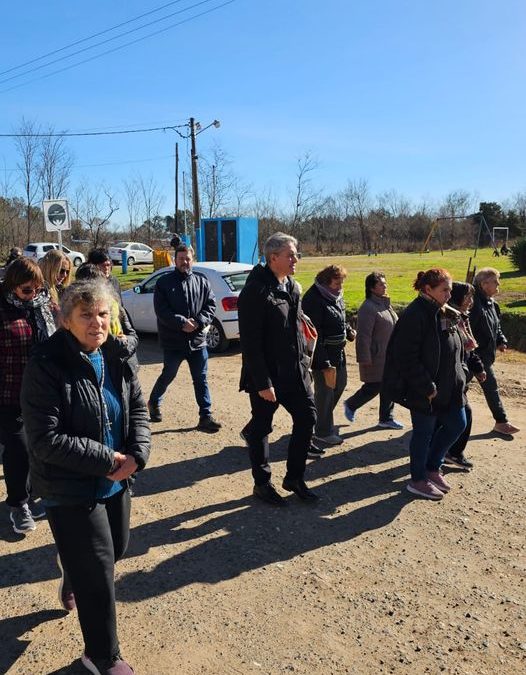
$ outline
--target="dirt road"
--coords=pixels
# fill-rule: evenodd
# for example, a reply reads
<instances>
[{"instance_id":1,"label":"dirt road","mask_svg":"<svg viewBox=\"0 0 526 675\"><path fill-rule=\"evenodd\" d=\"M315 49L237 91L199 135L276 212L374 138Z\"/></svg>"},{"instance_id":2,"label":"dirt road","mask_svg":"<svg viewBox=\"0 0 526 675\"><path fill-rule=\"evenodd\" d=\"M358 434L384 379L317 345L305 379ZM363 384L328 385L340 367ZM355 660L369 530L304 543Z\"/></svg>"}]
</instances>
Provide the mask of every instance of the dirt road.
<instances>
[{"instance_id":1,"label":"dirt road","mask_svg":"<svg viewBox=\"0 0 526 675\"><path fill-rule=\"evenodd\" d=\"M252 499L248 458L238 434L248 415L248 398L237 391L240 357L234 350L210 361L210 384L216 413L224 428L214 436L194 431L197 415L188 371L184 365L164 404L164 422L154 425L151 462L138 480L133 505L131 543L126 558L118 564L116 582L121 650L138 675L323 674L431 673L516 674L526 669L525 516L526 430L510 441L491 434L492 421L477 385L473 385L474 429L468 452L477 464L473 473L451 472L452 491L440 504L414 500L406 493L408 433L376 429L377 410L374 402L361 410L354 425L347 425L340 408L336 416L346 443L308 465L307 478L323 499L312 508L291 496L289 509L275 510ZM52 540L45 521L25 539L11 532L5 507L0 512L0 672L19 675L80 675L86 672L78 661L83 645L75 613L66 616L57 603L58 572ZM497 364L512 421L526 429L525 364L511 354ZM271 448L275 485L282 480L289 420L278 410ZM145 338L141 346L141 381L147 394L160 370L160 354L154 338ZM349 366L349 390L359 384L355 363ZM398 408L397 416L408 425L408 412ZM0 498L6 497L2 480Z\"/></svg>"}]
</instances>

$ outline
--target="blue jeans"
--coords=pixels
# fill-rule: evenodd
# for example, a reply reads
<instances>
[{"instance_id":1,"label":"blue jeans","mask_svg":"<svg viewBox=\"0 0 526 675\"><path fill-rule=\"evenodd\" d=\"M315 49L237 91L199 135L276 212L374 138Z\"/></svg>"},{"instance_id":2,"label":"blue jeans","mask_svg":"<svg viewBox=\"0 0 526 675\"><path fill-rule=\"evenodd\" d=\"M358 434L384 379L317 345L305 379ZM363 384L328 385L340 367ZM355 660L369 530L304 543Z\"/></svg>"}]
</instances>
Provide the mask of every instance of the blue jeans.
<instances>
[{"instance_id":1,"label":"blue jeans","mask_svg":"<svg viewBox=\"0 0 526 675\"><path fill-rule=\"evenodd\" d=\"M186 360L189 366L193 382L195 398L199 408L199 413L200 417L207 417L211 415L211 399L207 381L207 376L208 354L206 347L192 351L163 350L163 369L152 390L149 400L153 405L160 405L164 394L171 383L175 378L182 362Z\"/></svg>"},{"instance_id":2,"label":"blue jeans","mask_svg":"<svg viewBox=\"0 0 526 675\"><path fill-rule=\"evenodd\" d=\"M466 416L464 407L455 407L446 411L430 415L411 410L411 415L413 430L409 448L410 452L410 468L412 481L426 480L428 471L438 471L444 460L445 454L461 434L466 426Z\"/></svg>"}]
</instances>

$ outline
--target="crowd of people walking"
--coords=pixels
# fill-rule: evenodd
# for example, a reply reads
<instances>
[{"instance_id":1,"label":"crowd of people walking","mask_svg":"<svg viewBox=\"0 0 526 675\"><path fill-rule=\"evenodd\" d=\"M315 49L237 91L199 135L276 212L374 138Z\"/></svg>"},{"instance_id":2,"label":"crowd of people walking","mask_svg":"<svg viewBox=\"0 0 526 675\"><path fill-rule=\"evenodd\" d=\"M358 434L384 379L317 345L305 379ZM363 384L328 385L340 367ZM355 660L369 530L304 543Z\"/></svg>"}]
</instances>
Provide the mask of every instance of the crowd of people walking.
<instances>
[{"instance_id":1,"label":"crowd of people walking","mask_svg":"<svg viewBox=\"0 0 526 675\"><path fill-rule=\"evenodd\" d=\"M146 402L138 381L137 335L121 302L120 288L106 250L93 249L73 280L71 261L59 250L49 251L39 264L12 251L0 288L0 432L9 517L13 530L20 535L35 530L37 518L47 517L56 546L61 576L59 595L64 610L77 610L84 641L82 664L94 675L129 675L134 672L119 653L113 567L126 551L129 536L131 483L146 464L150 449L150 424L162 421L161 403L183 360L189 364L198 410L197 429L214 434L222 425L214 418L207 371L206 333L215 315L216 301L208 280L192 271L194 256L192 246L177 242L174 270L159 279L153 295L163 359L163 368ZM344 443L333 416L347 385L346 345L355 339L361 386L343 402L342 413L351 424L365 404L379 397L378 427L396 430L405 428L394 416L395 404L410 410L412 432L409 447L410 478L406 490L419 497L439 501L452 489L441 469L446 462L468 471L474 464L465 452L474 418L468 399L468 382L478 380L495 421L494 432L510 436L520 430L508 420L493 367L497 351L507 349L495 296L499 287L499 272L493 268L481 268L471 283L454 282L447 269L435 268L419 272L414 282L415 298L398 318L390 302L385 274L375 270L365 277L365 298L358 311L356 329L348 323L342 291L348 271L334 263L321 269L304 295L294 277L299 259L297 239L279 231L268 238L264 246L265 263L254 266L237 300L242 360L239 389L248 394L250 417L239 432L248 449L255 498L276 507L289 505L272 481L269 440L276 411L280 405L290 414L292 424L282 488L307 503L316 503L320 496L304 482L307 458L321 458L329 448Z\"/></svg>"}]
</instances>

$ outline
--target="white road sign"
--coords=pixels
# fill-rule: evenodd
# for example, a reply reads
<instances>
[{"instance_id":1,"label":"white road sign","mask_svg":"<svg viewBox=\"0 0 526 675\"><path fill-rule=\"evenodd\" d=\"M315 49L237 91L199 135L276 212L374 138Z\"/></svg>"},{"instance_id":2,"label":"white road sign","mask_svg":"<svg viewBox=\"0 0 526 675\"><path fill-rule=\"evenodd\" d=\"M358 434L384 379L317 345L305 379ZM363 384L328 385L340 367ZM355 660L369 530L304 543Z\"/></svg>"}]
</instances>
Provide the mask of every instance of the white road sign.
<instances>
[{"instance_id":1,"label":"white road sign","mask_svg":"<svg viewBox=\"0 0 526 675\"><path fill-rule=\"evenodd\" d=\"M68 205L67 200L43 200L43 208L45 227L47 232L58 231L62 231L71 229Z\"/></svg>"}]
</instances>

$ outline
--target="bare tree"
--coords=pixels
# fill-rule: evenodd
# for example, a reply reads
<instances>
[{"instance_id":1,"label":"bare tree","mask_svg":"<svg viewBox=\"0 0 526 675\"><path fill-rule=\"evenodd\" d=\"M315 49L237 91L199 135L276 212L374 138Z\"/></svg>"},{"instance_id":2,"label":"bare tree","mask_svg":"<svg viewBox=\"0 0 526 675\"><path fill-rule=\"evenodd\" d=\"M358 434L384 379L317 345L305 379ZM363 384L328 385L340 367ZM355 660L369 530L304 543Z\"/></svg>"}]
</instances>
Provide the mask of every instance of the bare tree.
<instances>
[{"instance_id":1,"label":"bare tree","mask_svg":"<svg viewBox=\"0 0 526 675\"><path fill-rule=\"evenodd\" d=\"M460 223L456 220L460 217L464 217L473 212L475 207L475 200L473 195L465 190L460 189L452 191L445 196L439 208L439 216L445 218L450 218L449 226L445 231L447 245L453 247L457 245L461 236L465 239L466 233L466 223ZM466 243L464 239L461 243Z\"/></svg>"},{"instance_id":2,"label":"bare tree","mask_svg":"<svg viewBox=\"0 0 526 675\"><path fill-rule=\"evenodd\" d=\"M351 217L357 225L361 239L362 251L367 252L371 250L371 239L368 230L368 224L367 220L371 207L371 197L367 180L361 179L349 181L346 187L341 194L341 200L344 206L347 217Z\"/></svg>"},{"instance_id":3,"label":"bare tree","mask_svg":"<svg viewBox=\"0 0 526 675\"><path fill-rule=\"evenodd\" d=\"M304 155L297 159L296 183L294 192L293 211L290 227L291 233L294 235L298 234L300 228L303 223L313 217L319 205L321 197L321 190L314 189L312 182L312 175L319 165L318 161L313 157L310 151L306 151Z\"/></svg>"},{"instance_id":4,"label":"bare tree","mask_svg":"<svg viewBox=\"0 0 526 675\"><path fill-rule=\"evenodd\" d=\"M202 210L206 217L210 218L222 215L232 197L238 180L231 169L232 161L222 147L215 143L210 154L200 157L199 168L200 188L202 205Z\"/></svg>"},{"instance_id":5,"label":"bare tree","mask_svg":"<svg viewBox=\"0 0 526 675\"><path fill-rule=\"evenodd\" d=\"M132 177L124 181L124 193L128 218L128 231L130 239L134 241L139 225L139 216L141 208L141 187L136 177Z\"/></svg>"},{"instance_id":6,"label":"bare tree","mask_svg":"<svg viewBox=\"0 0 526 675\"><path fill-rule=\"evenodd\" d=\"M143 224L146 224L148 244L151 245L152 239L152 232L155 228L156 220L159 216L160 210L166 198L161 193L155 181L151 175L147 180L139 175L138 182L140 194Z\"/></svg>"},{"instance_id":7,"label":"bare tree","mask_svg":"<svg viewBox=\"0 0 526 675\"><path fill-rule=\"evenodd\" d=\"M40 176L39 153L41 145L41 140L37 135L40 131L39 127L35 122L23 118L16 132L18 135L14 140L16 148L19 154L19 159L17 166L24 192L26 216L26 243L31 242L31 234L34 214L32 207L38 194L40 187Z\"/></svg>"},{"instance_id":8,"label":"bare tree","mask_svg":"<svg viewBox=\"0 0 526 675\"><path fill-rule=\"evenodd\" d=\"M40 143L38 157L38 171L42 196L43 199L54 199L66 196L69 185L70 176L73 163L73 156L71 152L67 147L63 136L52 136L55 130L51 127L47 130L50 135L40 139Z\"/></svg>"},{"instance_id":9,"label":"bare tree","mask_svg":"<svg viewBox=\"0 0 526 675\"><path fill-rule=\"evenodd\" d=\"M277 204L277 200L270 187L266 187L263 191L256 196L251 208L259 223L259 234L260 250L265 240L273 233L282 229L281 220Z\"/></svg>"},{"instance_id":10,"label":"bare tree","mask_svg":"<svg viewBox=\"0 0 526 675\"><path fill-rule=\"evenodd\" d=\"M102 183L94 187L90 186L87 181L83 181L75 192L72 207L75 217L87 234L94 248L107 245L109 239L108 226L113 215L119 208L114 194L108 186Z\"/></svg>"},{"instance_id":11,"label":"bare tree","mask_svg":"<svg viewBox=\"0 0 526 675\"><path fill-rule=\"evenodd\" d=\"M232 214L237 217L240 217L246 214L249 208L248 199L253 195L253 189L251 185L243 182L237 178L234 181L232 188L233 202Z\"/></svg>"}]
</instances>

